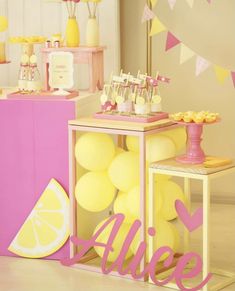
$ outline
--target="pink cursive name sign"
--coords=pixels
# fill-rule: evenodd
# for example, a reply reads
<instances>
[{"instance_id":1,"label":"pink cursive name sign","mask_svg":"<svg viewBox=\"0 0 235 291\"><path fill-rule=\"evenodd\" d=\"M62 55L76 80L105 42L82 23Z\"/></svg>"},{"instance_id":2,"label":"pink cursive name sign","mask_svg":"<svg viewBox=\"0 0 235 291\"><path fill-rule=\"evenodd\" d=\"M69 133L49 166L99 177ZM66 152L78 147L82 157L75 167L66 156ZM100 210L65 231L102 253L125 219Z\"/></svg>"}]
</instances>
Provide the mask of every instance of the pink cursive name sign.
<instances>
[{"instance_id":1,"label":"pink cursive name sign","mask_svg":"<svg viewBox=\"0 0 235 291\"><path fill-rule=\"evenodd\" d=\"M112 245L125 218L124 214L117 214L110 217L97 231L89 240L85 240L72 236L71 241L77 246L79 246L80 251L72 258L66 259L61 261L62 265L70 266L76 263L87 253L89 249L95 246L103 247L104 251L101 264L101 269L104 274L108 274L114 270L117 270L120 275L125 275L130 274L135 279L139 279L144 278L147 274L157 286L163 286L174 280L181 291L196 291L201 289L208 283L212 276L212 274L208 274L206 278L198 285L192 288L187 288L184 286L182 281L186 279L191 279L199 275L202 270L202 265L203 265L201 257L197 253L189 252L180 257L176 266L168 276L168 277L161 281L156 278L156 267L163 254L167 254L168 255L164 262L164 267L169 267L172 265L174 257L174 253L172 249L166 246L162 247L155 251L150 261L145 265L144 269L139 271L139 267L142 260L144 258L147 247L146 241L141 242L136 253L130 261L128 265L124 267L124 263L126 255L138 231L141 227L141 223L138 219L133 223L126 237L119 255L116 260L107 268L107 260L109 253L113 251ZM113 224L107 243L101 243L96 241L99 236L110 224ZM148 235L152 237L156 235L156 231L151 226L148 230ZM187 272L185 270L188 263L194 261L194 267Z\"/></svg>"}]
</instances>

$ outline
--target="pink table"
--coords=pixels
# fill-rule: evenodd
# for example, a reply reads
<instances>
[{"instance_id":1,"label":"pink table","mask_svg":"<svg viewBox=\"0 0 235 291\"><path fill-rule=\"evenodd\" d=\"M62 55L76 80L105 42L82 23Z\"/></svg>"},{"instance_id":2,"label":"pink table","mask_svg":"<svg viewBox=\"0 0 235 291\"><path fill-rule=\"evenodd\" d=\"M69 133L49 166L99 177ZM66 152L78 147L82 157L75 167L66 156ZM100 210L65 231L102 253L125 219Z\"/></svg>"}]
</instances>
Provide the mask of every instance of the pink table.
<instances>
[{"instance_id":1,"label":"pink table","mask_svg":"<svg viewBox=\"0 0 235 291\"><path fill-rule=\"evenodd\" d=\"M10 243L29 214L45 187L53 177L62 185L67 193L69 189L68 160L68 131L67 126L68 120L76 118L76 107L74 101L62 100L0 100L0 202L0 255L13 256L7 249ZM48 258L53 259L61 259L69 255L68 243L63 248Z\"/></svg>"},{"instance_id":2,"label":"pink table","mask_svg":"<svg viewBox=\"0 0 235 291\"><path fill-rule=\"evenodd\" d=\"M51 52L60 51L71 52L74 56L74 64L89 64L89 89L91 93L95 92L97 88L102 91L104 83L104 65L103 52L106 47L89 47L82 46L75 48L69 48L65 47L59 48L42 48L43 64L45 80L44 85L45 83L45 91L50 89L48 82L49 78L48 72L49 64L49 55Z\"/></svg>"}]
</instances>

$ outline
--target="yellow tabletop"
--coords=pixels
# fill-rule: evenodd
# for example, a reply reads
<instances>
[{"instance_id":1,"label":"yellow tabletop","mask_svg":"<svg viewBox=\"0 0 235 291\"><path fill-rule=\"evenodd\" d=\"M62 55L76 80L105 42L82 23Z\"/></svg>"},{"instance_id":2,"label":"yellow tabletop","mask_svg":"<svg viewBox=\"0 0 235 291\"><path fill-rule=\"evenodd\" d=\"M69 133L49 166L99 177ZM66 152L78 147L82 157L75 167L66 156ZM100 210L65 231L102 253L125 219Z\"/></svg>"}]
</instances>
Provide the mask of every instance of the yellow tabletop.
<instances>
[{"instance_id":1,"label":"yellow tabletop","mask_svg":"<svg viewBox=\"0 0 235 291\"><path fill-rule=\"evenodd\" d=\"M164 119L157 121L149 123L142 123L122 121L111 120L99 119L90 117L87 118L82 118L75 120L73 120L69 121L69 125L78 126L93 127L111 129L115 129L133 131L139 131L144 132L159 128L171 128L177 126L175 123L168 119Z\"/></svg>"},{"instance_id":2,"label":"yellow tabletop","mask_svg":"<svg viewBox=\"0 0 235 291\"><path fill-rule=\"evenodd\" d=\"M192 165L194 164L183 164L176 161L175 158L166 160L155 162L151 164L150 165L151 168L158 169L173 171L184 172L195 174L207 175L219 172L227 169L234 168L235 166L235 162L233 161L229 164L222 166L212 168L208 168L206 167L202 164L198 164Z\"/></svg>"}]
</instances>

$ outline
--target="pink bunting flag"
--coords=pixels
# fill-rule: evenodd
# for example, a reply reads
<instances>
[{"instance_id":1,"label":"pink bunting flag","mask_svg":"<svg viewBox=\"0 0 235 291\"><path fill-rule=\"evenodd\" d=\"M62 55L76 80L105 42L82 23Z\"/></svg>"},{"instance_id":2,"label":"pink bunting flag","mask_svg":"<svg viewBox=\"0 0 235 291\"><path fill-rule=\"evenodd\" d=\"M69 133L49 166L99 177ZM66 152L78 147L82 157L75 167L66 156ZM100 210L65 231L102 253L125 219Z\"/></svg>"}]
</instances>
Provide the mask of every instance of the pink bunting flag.
<instances>
[{"instance_id":1,"label":"pink bunting flag","mask_svg":"<svg viewBox=\"0 0 235 291\"><path fill-rule=\"evenodd\" d=\"M148 21L154 18L155 16L155 15L152 10L151 10L147 4L145 4L145 5L142 17L142 23L145 23L143 22Z\"/></svg>"},{"instance_id":2,"label":"pink bunting flag","mask_svg":"<svg viewBox=\"0 0 235 291\"><path fill-rule=\"evenodd\" d=\"M197 56L196 63L196 76L198 76L208 68L210 64L207 60L199 56Z\"/></svg>"},{"instance_id":3,"label":"pink bunting flag","mask_svg":"<svg viewBox=\"0 0 235 291\"><path fill-rule=\"evenodd\" d=\"M171 9L172 10L173 10L176 3L176 0L168 0L168 3Z\"/></svg>"},{"instance_id":4,"label":"pink bunting flag","mask_svg":"<svg viewBox=\"0 0 235 291\"><path fill-rule=\"evenodd\" d=\"M167 51L172 48L179 44L181 41L176 38L170 31L168 31L166 43L165 51Z\"/></svg>"},{"instance_id":5,"label":"pink bunting flag","mask_svg":"<svg viewBox=\"0 0 235 291\"><path fill-rule=\"evenodd\" d=\"M231 76L233 81L234 88L235 86L235 72L231 72Z\"/></svg>"},{"instance_id":6,"label":"pink bunting flag","mask_svg":"<svg viewBox=\"0 0 235 291\"><path fill-rule=\"evenodd\" d=\"M213 0L207 0L210 5L212 1Z\"/></svg>"}]
</instances>

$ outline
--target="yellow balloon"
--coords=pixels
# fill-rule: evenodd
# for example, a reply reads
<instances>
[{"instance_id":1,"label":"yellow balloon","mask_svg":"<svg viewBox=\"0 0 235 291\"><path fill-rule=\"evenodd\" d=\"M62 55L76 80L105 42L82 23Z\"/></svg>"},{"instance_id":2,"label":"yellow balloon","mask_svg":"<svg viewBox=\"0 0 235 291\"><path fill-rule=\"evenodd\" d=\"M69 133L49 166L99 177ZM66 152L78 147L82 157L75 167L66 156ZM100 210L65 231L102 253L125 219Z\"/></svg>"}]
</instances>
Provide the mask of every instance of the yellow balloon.
<instances>
[{"instance_id":1,"label":"yellow balloon","mask_svg":"<svg viewBox=\"0 0 235 291\"><path fill-rule=\"evenodd\" d=\"M138 153L139 151L139 138L135 136L127 136L126 139L126 145L129 151L135 152Z\"/></svg>"},{"instance_id":2,"label":"yellow balloon","mask_svg":"<svg viewBox=\"0 0 235 291\"><path fill-rule=\"evenodd\" d=\"M171 139L161 135L160 134L152 136L146 140L146 157L147 161L151 163L152 162L158 161L174 157L176 153L176 149L175 145Z\"/></svg>"},{"instance_id":3,"label":"yellow balloon","mask_svg":"<svg viewBox=\"0 0 235 291\"><path fill-rule=\"evenodd\" d=\"M162 206L161 210L161 214L165 220L169 221L174 219L178 216L177 215L175 208L175 202L177 199L182 201L183 203L185 200L185 196L180 186L174 182L172 181L167 181L160 185L160 190L162 194L163 203Z\"/></svg>"},{"instance_id":4,"label":"yellow balloon","mask_svg":"<svg viewBox=\"0 0 235 291\"><path fill-rule=\"evenodd\" d=\"M128 191L137 184L139 183L139 156L137 153L129 152L124 152L115 157L110 166L108 170L109 176L112 182L115 186L117 188L122 191L126 192Z\"/></svg>"},{"instance_id":5,"label":"yellow balloon","mask_svg":"<svg viewBox=\"0 0 235 291\"><path fill-rule=\"evenodd\" d=\"M127 197L127 193L121 192L121 194L118 194L118 195L114 203L114 213L116 214L120 213L125 215L125 222L129 223L133 223L136 218L136 217L132 215L127 207L127 203L126 201Z\"/></svg>"},{"instance_id":6,"label":"yellow balloon","mask_svg":"<svg viewBox=\"0 0 235 291\"><path fill-rule=\"evenodd\" d=\"M186 147L187 140L187 136L186 129L184 127L180 127L172 130L161 132L161 136L162 135L166 136L173 140L174 144L175 144L177 152L178 151L180 151Z\"/></svg>"},{"instance_id":7,"label":"yellow balloon","mask_svg":"<svg viewBox=\"0 0 235 291\"><path fill-rule=\"evenodd\" d=\"M157 251L160 247L168 246L169 247L173 250L175 245L175 241L178 239L175 237L175 233L169 222L166 221L160 217L157 217L157 220L155 225L156 235L154 236L153 251L153 252ZM137 251L139 246L140 240L140 233L138 232L135 237L132 244L131 245L131 249L134 255ZM146 252L147 256L147 261L149 261L148 259L149 245L149 237L147 234L147 248ZM159 261L162 261L166 259L168 255L164 254L160 259Z\"/></svg>"},{"instance_id":8,"label":"yellow balloon","mask_svg":"<svg viewBox=\"0 0 235 291\"><path fill-rule=\"evenodd\" d=\"M77 142L75 148L75 154L77 162L86 169L92 171L101 171L106 170L109 166L116 153L116 149L114 143L112 139L109 135L101 133L86 133L80 137Z\"/></svg>"},{"instance_id":9,"label":"yellow balloon","mask_svg":"<svg viewBox=\"0 0 235 291\"><path fill-rule=\"evenodd\" d=\"M0 32L3 32L7 30L8 26L8 19L4 16L0 16Z\"/></svg>"},{"instance_id":10,"label":"yellow balloon","mask_svg":"<svg viewBox=\"0 0 235 291\"><path fill-rule=\"evenodd\" d=\"M137 219L138 218L140 218L140 186L136 186L127 193L126 206L132 216L133 216ZM155 203L154 210L155 214L159 212L162 206L162 198L160 193L156 190L155 195L154 193ZM147 195L146 204L146 209L147 215L149 212L149 194L148 187L147 185L146 191Z\"/></svg>"},{"instance_id":11,"label":"yellow balloon","mask_svg":"<svg viewBox=\"0 0 235 291\"><path fill-rule=\"evenodd\" d=\"M111 182L106 171L102 172L88 172L78 180L75 190L76 199L79 205L85 209L92 212L99 212L105 210L112 202L115 196L116 189Z\"/></svg>"},{"instance_id":12,"label":"yellow balloon","mask_svg":"<svg viewBox=\"0 0 235 291\"><path fill-rule=\"evenodd\" d=\"M113 251L109 253L108 260L110 262L114 262L117 258L119 255L124 242L128 233L130 229L131 225L126 223L123 223L120 228L116 237L113 242L112 247L113 247ZM108 227L106 227L104 231L100 234L96 240L96 242L105 243L107 243L109 237L113 227L114 223L113 221ZM103 257L104 252L104 248L95 246L94 248L97 253L100 257ZM125 258L126 259L130 258L132 256L132 252L130 248ZM99 223L94 232L95 233L103 224L107 219L105 219L105 220L100 223Z\"/></svg>"}]
</instances>

